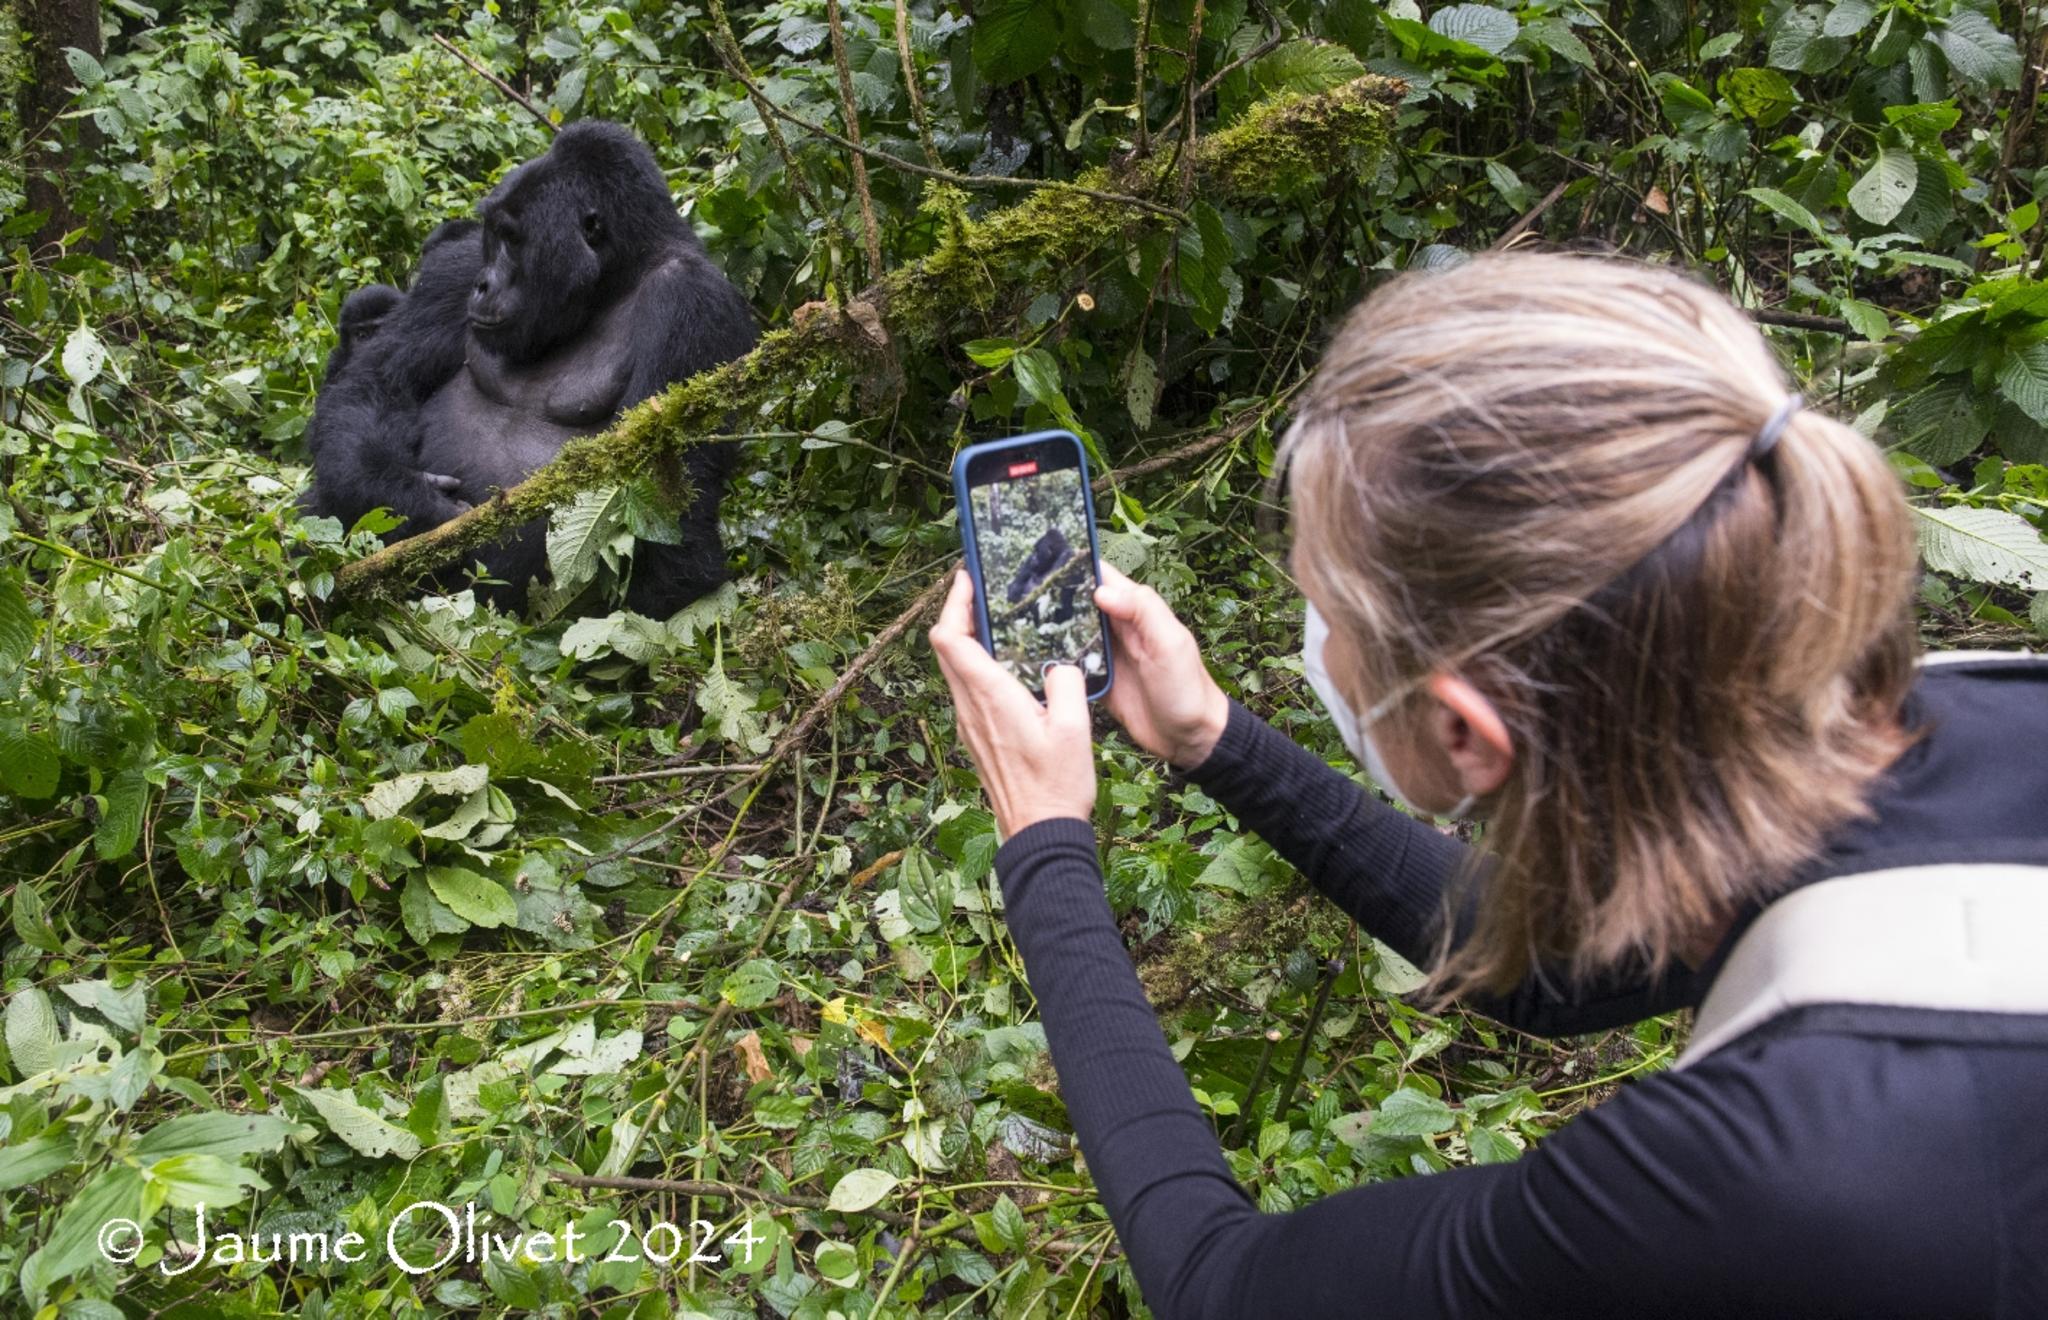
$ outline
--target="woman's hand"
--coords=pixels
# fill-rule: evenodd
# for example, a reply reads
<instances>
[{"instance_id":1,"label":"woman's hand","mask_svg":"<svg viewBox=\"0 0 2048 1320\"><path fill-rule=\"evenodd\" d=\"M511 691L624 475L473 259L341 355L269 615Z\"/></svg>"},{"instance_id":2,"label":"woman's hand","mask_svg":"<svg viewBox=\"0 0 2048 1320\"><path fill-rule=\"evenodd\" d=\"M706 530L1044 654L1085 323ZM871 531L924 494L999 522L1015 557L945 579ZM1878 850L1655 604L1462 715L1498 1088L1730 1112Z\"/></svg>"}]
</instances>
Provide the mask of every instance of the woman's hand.
<instances>
[{"instance_id":1,"label":"woman's hand","mask_svg":"<svg viewBox=\"0 0 2048 1320\"><path fill-rule=\"evenodd\" d=\"M984 648L974 634L971 578L959 570L929 638L956 704L956 725L977 767L1001 835L1007 839L1039 821L1057 818L1090 819L1096 802L1095 771L1085 677L1073 664L1050 665L1045 674L1046 701L1043 705Z\"/></svg>"},{"instance_id":2,"label":"woman's hand","mask_svg":"<svg viewBox=\"0 0 2048 1320\"><path fill-rule=\"evenodd\" d=\"M1229 714L1229 700L1207 671L1193 635L1152 588L1137 584L1106 562L1094 601L1111 622L1115 678L1106 703L1136 744L1180 768L1189 770L1206 759L1221 736Z\"/></svg>"}]
</instances>

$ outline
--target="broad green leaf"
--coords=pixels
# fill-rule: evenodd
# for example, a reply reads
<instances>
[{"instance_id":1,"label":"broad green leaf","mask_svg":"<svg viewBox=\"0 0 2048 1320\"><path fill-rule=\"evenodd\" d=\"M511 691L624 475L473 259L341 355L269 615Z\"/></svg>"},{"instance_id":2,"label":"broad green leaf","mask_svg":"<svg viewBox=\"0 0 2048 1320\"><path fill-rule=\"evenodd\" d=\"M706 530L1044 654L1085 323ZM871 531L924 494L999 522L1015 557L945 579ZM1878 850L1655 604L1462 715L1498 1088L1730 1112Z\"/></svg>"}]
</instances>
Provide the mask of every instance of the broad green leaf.
<instances>
[{"instance_id":1,"label":"broad green leaf","mask_svg":"<svg viewBox=\"0 0 2048 1320\"><path fill-rule=\"evenodd\" d=\"M1456 1116L1444 1101L1413 1089L1404 1088L1389 1095L1373 1118L1372 1132L1382 1136L1427 1136L1449 1131L1457 1125Z\"/></svg>"},{"instance_id":2,"label":"broad green leaf","mask_svg":"<svg viewBox=\"0 0 2048 1320\"><path fill-rule=\"evenodd\" d=\"M1654 80L1659 92L1661 106L1666 119L1683 134L1700 131L1711 125L1718 116L1713 100L1675 74L1661 73Z\"/></svg>"},{"instance_id":3,"label":"broad green leaf","mask_svg":"<svg viewBox=\"0 0 2048 1320\"><path fill-rule=\"evenodd\" d=\"M2018 86L2023 67L2022 57L2014 38L1999 30L1985 15L1958 5L1945 21L1937 23L1932 34L1954 75L1963 82L1979 89L2013 89Z\"/></svg>"},{"instance_id":4,"label":"broad green leaf","mask_svg":"<svg viewBox=\"0 0 2048 1320\"><path fill-rule=\"evenodd\" d=\"M825 1240L815 1248L813 1260L819 1274L829 1282L840 1287L851 1287L860 1277L859 1253L855 1247L843 1241Z\"/></svg>"},{"instance_id":5,"label":"broad green leaf","mask_svg":"<svg viewBox=\"0 0 2048 1320\"><path fill-rule=\"evenodd\" d=\"M49 953L63 953L63 942L48 917L40 891L33 881L23 878L16 881L11 908L11 922L16 935L28 946Z\"/></svg>"},{"instance_id":6,"label":"broad green leaf","mask_svg":"<svg viewBox=\"0 0 2048 1320\"><path fill-rule=\"evenodd\" d=\"M70 1163L76 1154L73 1133L66 1128L42 1134L32 1140L0 1149L0 1190L10 1190L38 1182L62 1169Z\"/></svg>"},{"instance_id":7,"label":"broad green leaf","mask_svg":"<svg viewBox=\"0 0 2048 1320\"><path fill-rule=\"evenodd\" d=\"M1260 88L1306 94L1319 93L1349 82L1364 74L1365 68L1351 51L1342 45L1303 38L1285 43L1250 64L1250 74ZM1112 9L1106 4L1089 8Z\"/></svg>"},{"instance_id":8,"label":"broad green leaf","mask_svg":"<svg viewBox=\"0 0 2048 1320\"><path fill-rule=\"evenodd\" d=\"M1994 509L1963 507L1927 508L1915 506L1922 554L1931 569L1971 581L2011 587L2027 592L2048 590L2048 545L2034 526L2016 514Z\"/></svg>"},{"instance_id":9,"label":"broad green leaf","mask_svg":"<svg viewBox=\"0 0 2048 1320\"><path fill-rule=\"evenodd\" d=\"M985 0L975 7L971 46L975 66L989 84L1001 85L1020 81L1048 65L1058 45L1059 17L1057 10L1036 0Z\"/></svg>"},{"instance_id":10,"label":"broad green leaf","mask_svg":"<svg viewBox=\"0 0 2048 1320\"><path fill-rule=\"evenodd\" d=\"M1876 7L1873 0L1837 0L1822 23L1822 36L1840 38L1852 37L1861 31L1875 17Z\"/></svg>"},{"instance_id":11,"label":"broad green leaf","mask_svg":"<svg viewBox=\"0 0 2048 1320\"><path fill-rule=\"evenodd\" d=\"M68 1199L47 1242L35 1256L33 1270L24 1270L24 1286L27 1290L30 1273L41 1290L67 1278L99 1258L99 1233L113 1220L139 1221L144 1211L144 1182L142 1172L133 1166L118 1163L100 1172L79 1192Z\"/></svg>"},{"instance_id":12,"label":"broad green leaf","mask_svg":"<svg viewBox=\"0 0 2048 1320\"><path fill-rule=\"evenodd\" d=\"M49 798L56 791L61 771L60 753L55 743L45 734L30 731L18 720L0 719L0 786L16 796L27 799Z\"/></svg>"},{"instance_id":13,"label":"broad green leaf","mask_svg":"<svg viewBox=\"0 0 2048 1320\"><path fill-rule=\"evenodd\" d=\"M625 529L624 488L614 485L580 492L567 504L556 508L550 515L546 548L550 572L557 590L574 590L595 579L603 561L601 552Z\"/></svg>"},{"instance_id":14,"label":"broad green leaf","mask_svg":"<svg viewBox=\"0 0 2048 1320\"><path fill-rule=\"evenodd\" d=\"M2038 341L2022 349L2009 353L1997 372L1997 382L2003 395L2034 421L2048 426L2048 341Z\"/></svg>"},{"instance_id":15,"label":"broad green leaf","mask_svg":"<svg viewBox=\"0 0 2048 1320\"><path fill-rule=\"evenodd\" d=\"M736 1008L743 1010L759 1008L777 993L782 983L782 972L773 962L763 959L754 959L743 963L727 975L721 989L721 996Z\"/></svg>"},{"instance_id":16,"label":"broad green leaf","mask_svg":"<svg viewBox=\"0 0 2048 1320\"><path fill-rule=\"evenodd\" d=\"M423 1147L417 1137L364 1107L348 1091L300 1087L292 1088L320 1115L334 1135L359 1153L372 1158L380 1158L389 1155L408 1160L417 1156Z\"/></svg>"},{"instance_id":17,"label":"broad green leaf","mask_svg":"<svg viewBox=\"0 0 2048 1320\"><path fill-rule=\"evenodd\" d=\"M1510 1163L1520 1157L1521 1149L1505 1135L1486 1127L1476 1125L1468 1135L1468 1143L1474 1162L1478 1164Z\"/></svg>"},{"instance_id":18,"label":"broad green leaf","mask_svg":"<svg viewBox=\"0 0 2048 1320\"><path fill-rule=\"evenodd\" d=\"M47 1071L54 1066L56 1049L60 1039L54 1009L46 993L39 988L31 986L17 991L9 997L5 1013L5 1038L17 1077L25 1077Z\"/></svg>"},{"instance_id":19,"label":"broad green leaf","mask_svg":"<svg viewBox=\"0 0 2048 1320\"><path fill-rule=\"evenodd\" d=\"M1763 187L1756 187L1744 190L1745 195L1779 216L1790 221L1817 239L1825 239L1828 234L1818 219L1802 204L1780 191Z\"/></svg>"},{"instance_id":20,"label":"broad green leaf","mask_svg":"<svg viewBox=\"0 0 2048 1320\"><path fill-rule=\"evenodd\" d=\"M488 765L471 764L444 771L401 774L372 786L364 800L365 813L373 820L393 818L423 792L468 796L488 783Z\"/></svg>"},{"instance_id":21,"label":"broad green leaf","mask_svg":"<svg viewBox=\"0 0 2048 1320\"><path fill-rule=\"evenodd\" d=\"M116 860L127 856L134 848L140 836L148 795L148 785L140 769L130 768L116 775L107 786L104 811L95 827L95 853L103 860Z\"/></svg>"},{"instance_id":22,"label":"broad green leaf","mask_svg":"<svg viewBox=\"0 0 2048 1320\"><path fill-rule=\"evenodd\" d=\"M1029 398L1048 407L1064 405L1066 401L1061 387L1061 375L1057 361L1047 350L1035 347L1020 351L1013 357L1012 366L1020 387Z\"/></svg>"},{"instance_id":23,"label":"broad green leaf","mask_svg":"<svg viewBox=\"0 0 2048 1320\"><path fill-rule=\"evenodd\" d=\"M1767 63L1772 67L1808 73L1826 72L1837 65L1850 46L1848 39L1823 35L1826 13L1819 5L1807 4L1790 10L1781 18L1772 34Z\"/></svg>"},{"instance_id":24,"label":"broad green leaf","mask_svg":"<svg viewBox=\"0 0 2048 1320\"><path fill-rule=\"evenodd\" d=\"M1134 347L1127 358L1125 368L1125 402L1135 430L1142 432L1150 428L1161 388L1156 365L1152 357L1141 347Z\"/></svg>"},{"instance_id":25,"label":"broad green leaf","mask_svg":"<svg viewBox=\"0 0 2048 1320\"><path fill-rule=\"evenodd\" d=\"M201 1153L188 1153L164 1157L144 1167L144 1175L147 1182L161 1188L166 1202L175 1207L190 1209L198 1206L223 1207L240 1204L251 1190L265 1190L270 1184L257 1174L217 1155Z\"/></svg>"},{"instance_id":26,"label":"broad green leaf","mask_svg":"<svg viewBox=\"0 0 2048 1320\"><path fill-rule=\"evenodd\" d=\"M516 922L518 914L516 902L503 885L487 876L466 868L452 867L433 867L426 871L428 883L434 895L456 915L477 926L495 928Z\"/></svg>"},{"instance_id":27,"label":"broad green leaf","mask_svg":"<svg viewBox=\"0 0 2048 1320\"><path fill-rule=\"evenodd\" d=\"M1448 6L1435 12L1428 20L1428 27L1439 35L1469 44L1497 56L1514 42L1520 31L1520 25L1512 14L1485 4L1461 3Z\"/></svg>"},{"instance_id":28,"label":"broad green leaf","mask_svg":"<svg viewBox=\"0 0 2048 1320\"><path fill-rule=\"evenodd\" d=\"M26 659L33 647L38 628L38 621L32 611L16 575L11 572L0 572L0 673L12 670Z\"/></svg>"},{"instance_id":29,"label":"broad green leaf","mask_svg":"<svg viewBox=\"0 0 2048 1320\"><path fill-rule=\"evenodd\" d=\"M434 895L427 879L422 873L416 871L408 875L400 897L400 913L407 932L417 944L426 945L437 936L460 934L470 928L471 923L461 917Z\"/></svg>"},{"instance_id":30,"label":"broad green leaf","mask_svg":"<svg viewBox=\"0 0 2048 1320\"><path fill-rule=\"evenodd\" d=\"M1799 98L1789 79L1775 69L1744 67L1730 70L1717 83L1718 88L1736 110L1762 127L1770 127L1782 121L1797 103Z\"/></svg>"},{"instance_id":31,"label":"broad green leaf","mask_svg":"<svg viewBox=\"0 0 2048 1320\"><path fill-rule=\"evenodd\" d=\"M1874 341L1884 339L1890 333L1890 322L1884 311L1872 304L1851 298L1843 298L1840 304L1841 312L1853 331L1863 338Z\"/></svg>"},{"instance_id":32,"label":"broad green leaf","mask_svg":"<svg viewBox=\"0 0 2048 1320\"><path fill-rule=\"evenodd\" d=\"M1012 340L1004 339L977 339L963 344L962 349L972 361L983 367L997 368L1008 364L1016 354L1018 345Z\"/></svg>"},{"instance_id":33,"label":"broad green leaf","mask_svg":"<svg viewBox=\"0 0 2048 1320\"><path fill-rule=\"evenodd\" d=\"M153 1159L175 1155L208 1155L224 1157L277 1152L298 1129L298 1125L274 1113L216 1113L183 1114L158 1124L137 1140L136 1154Z\"/></svg>"},{"instance_id":34,"label":"broad green leaf","mask_svg":"<svg viewBox=\"0 0 2048 1320\"><path fill-rule=\"evenodd\" d=\"M619 1072L641 1055L643 1047L643 1032L629 1028L594 1041L573 1051L568 1049L569 1042L565 1041L564 1055L548 1068L549 1073L585 1076Z\"/></svg>"},{"instance_id":35,"label":"broad green leaf","mask_svg":"<svg viewBox=\"0 0 2048 1320\"><path fill-rule=\"evenodd\" d=\"M73 1003L97 1013L121 1031L132 1034L141 1030L146 1014L146 987L141 981L134 982L124 989L117 989L104 979L67 983L60 988Z\"/></svg>"},{"instance_id":36,"label":"broad green leaf","mask_svg":"<svg viewBox=\"0 0 2048 1320\"><path fill-rule=\"evenodd\" d=\"M1881 225L1890 223L1913 197L1919 182L1919 166L1913 153L1898 148L1886 147L1881 149L1867 171L1848 192L1850 206L1866 221Z\"/></svg>"},{"instance_id":37,"label":"broad green leaf","mask_svg":"<svg viewBox=\"0 0 2048 1320\"><path fill-rule=\"evenodd\" d=\"M876 1168L860 1168L848 1172L835 1183L828 1197L827 1209L842 1212L856 1212L866 1210L889 1196L900 1180L886 1171Z\"/></svg>"},{"instance_id":38,"label":"broad green leaf","mask_svg":"<svg viewBox=\"0 0 2048 1320\"><path fill-rule=\"evenodd\" d=\"M72 331L66 340L61 359L61 365L66 377L76 385L83 386L99 376L107 361L107 351L98 336L88 327L81 325Z\"/></svg>"}]
</instances>

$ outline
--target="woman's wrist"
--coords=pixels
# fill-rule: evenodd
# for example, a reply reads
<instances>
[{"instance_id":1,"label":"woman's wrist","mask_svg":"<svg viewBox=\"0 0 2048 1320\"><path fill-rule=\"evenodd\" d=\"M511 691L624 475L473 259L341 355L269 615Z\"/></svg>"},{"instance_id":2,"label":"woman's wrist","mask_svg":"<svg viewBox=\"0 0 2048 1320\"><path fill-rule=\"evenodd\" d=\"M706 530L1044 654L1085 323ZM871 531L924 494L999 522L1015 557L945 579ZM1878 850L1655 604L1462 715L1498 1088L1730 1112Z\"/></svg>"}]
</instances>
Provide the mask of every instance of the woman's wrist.
<instances>
[{"instance_id":1,"label":"woman's wrist","mask_svg":"<svg viewBox=\"0 0 2048 1320\"><path fill-rule=\"evenodd\" d=\"M1186 731L1166 759L1182 772L1191 772L1207 761L1221 741L1228 726L1232 704L1227 695L1213 681L1208 684L1204 711L1199 721Z\"/></svg>"}]
</instances>

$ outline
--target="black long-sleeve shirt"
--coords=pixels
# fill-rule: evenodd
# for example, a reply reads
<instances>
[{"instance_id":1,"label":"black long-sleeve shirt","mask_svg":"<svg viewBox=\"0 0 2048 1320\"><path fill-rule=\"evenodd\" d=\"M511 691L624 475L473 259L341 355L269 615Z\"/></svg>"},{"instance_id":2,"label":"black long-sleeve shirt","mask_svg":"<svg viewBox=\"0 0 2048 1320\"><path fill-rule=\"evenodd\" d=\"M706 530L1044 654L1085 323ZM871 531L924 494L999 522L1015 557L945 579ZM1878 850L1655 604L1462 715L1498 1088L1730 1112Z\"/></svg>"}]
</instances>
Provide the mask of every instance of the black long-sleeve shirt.
<instances>
[{"instance_id":1,"label":"black long-sleeve shirt","mask_svg":"<svg viewBox=\"0 0 2048 1320\"><path fill-rule=\"evenodd\" d=\"M1004 844L996 860L1010 929L1026 963L1072 1124L1148 1304L1159 1317L1622 1317L2048 1317L2048 1016L1816 1005L1784 1014L1688 1068L1641 1078L1516 1161L1359 1186L1286 1214L1260 1213L1234 1178L1140 987L1105 898L1093 830L1078 818L1035 823ZM1844 829L1801 881L1937 860L2048 863L2048 663L1989 660L1927 667L1908 702L1907 719L1930 730L1875 786L1875 819ZM1378 937L1414 960L1426 959L1444 913L1444 883L1464 861L1461 845L1388 807L1236 704L1218 747L1192 776ZM1485 1007L1512 1025L1548 1035L1580 1032L1699 1002L1744 922L1700 971L1564 997L1538 982Z\"/></svg>"}]
</instances>

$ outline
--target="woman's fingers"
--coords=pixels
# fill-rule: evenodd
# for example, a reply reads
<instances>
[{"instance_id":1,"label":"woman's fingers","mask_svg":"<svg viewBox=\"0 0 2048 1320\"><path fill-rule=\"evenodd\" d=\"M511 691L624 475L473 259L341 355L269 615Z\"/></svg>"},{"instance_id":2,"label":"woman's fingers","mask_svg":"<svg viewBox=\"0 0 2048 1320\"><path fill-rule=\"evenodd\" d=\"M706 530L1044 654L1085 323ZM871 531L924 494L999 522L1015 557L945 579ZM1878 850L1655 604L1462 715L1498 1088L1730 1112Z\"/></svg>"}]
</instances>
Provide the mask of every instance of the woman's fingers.
<instances>
[{"instance_id":1,"label":"woman's fingers","mask_svg":"<svg viewBox=\"0 0 2048 1320\"><path fill-rule=\"evenodd\" d=\"M1090 728L1085 676L1079 667L1070 663L1048 665L1044 672L1044 686L1046 698L1045 713L1048 724L1058 730L1069 731L1077 727L1084 731Z\"/></svg>"}]
</instances>

